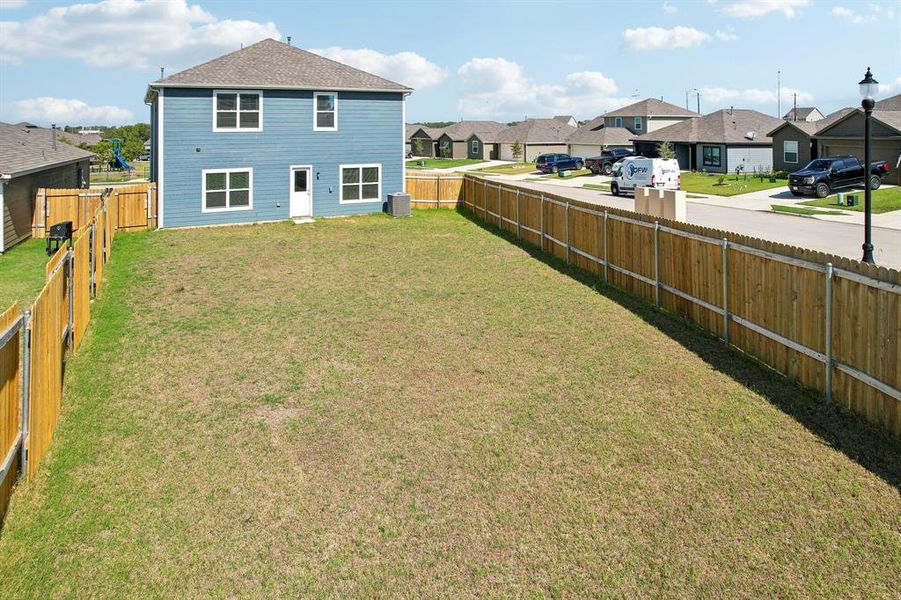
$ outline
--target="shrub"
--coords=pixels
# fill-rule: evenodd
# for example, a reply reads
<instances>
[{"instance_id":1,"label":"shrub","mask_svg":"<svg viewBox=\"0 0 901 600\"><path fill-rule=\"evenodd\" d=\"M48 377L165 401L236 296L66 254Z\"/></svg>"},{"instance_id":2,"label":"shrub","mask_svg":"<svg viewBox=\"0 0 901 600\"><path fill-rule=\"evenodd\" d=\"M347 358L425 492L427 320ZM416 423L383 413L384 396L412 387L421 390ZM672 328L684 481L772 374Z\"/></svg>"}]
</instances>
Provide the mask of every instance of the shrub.
<instances>
[{"instance_id":1,"label":"shrub","mask_svg":"<svg viewBox=\"0 0 901 600\"><path fill-rule=\"evenodd\" d=\"M717 179L717 185L723 185L725 181L726 178L725 175L720 175Z\"/></svg>"}]
</instances>

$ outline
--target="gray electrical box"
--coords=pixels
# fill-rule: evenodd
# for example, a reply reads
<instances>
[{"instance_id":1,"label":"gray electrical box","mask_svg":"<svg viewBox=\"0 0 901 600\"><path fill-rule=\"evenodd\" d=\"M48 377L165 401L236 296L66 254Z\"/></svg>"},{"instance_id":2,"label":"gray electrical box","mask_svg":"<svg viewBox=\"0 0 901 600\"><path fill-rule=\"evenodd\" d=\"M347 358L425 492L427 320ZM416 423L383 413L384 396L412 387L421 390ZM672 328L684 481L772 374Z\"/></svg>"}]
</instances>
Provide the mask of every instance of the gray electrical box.
<instances>
[{"instance_id":1,"label":"gray electrical box","mask_svg":"<svg viewBox=\"0 0 901 600\"><path fill-rule=\"evenodd\" d=\"M389 214L394 217L407 217L411 216L411 198L409 194L405 193L388 194L388 199L387 206Z\"/></svg>"}]
</instances>

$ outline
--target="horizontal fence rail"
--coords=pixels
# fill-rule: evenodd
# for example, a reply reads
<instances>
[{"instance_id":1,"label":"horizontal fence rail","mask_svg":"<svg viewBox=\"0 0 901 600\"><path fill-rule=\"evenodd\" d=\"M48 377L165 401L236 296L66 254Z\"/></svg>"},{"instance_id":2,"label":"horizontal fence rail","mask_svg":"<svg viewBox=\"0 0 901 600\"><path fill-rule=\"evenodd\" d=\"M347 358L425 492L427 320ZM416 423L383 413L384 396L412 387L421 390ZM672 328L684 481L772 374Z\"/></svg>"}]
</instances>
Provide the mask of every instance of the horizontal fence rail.
<instances>
[{"instance_id":1,"label":"horizontal fence rail","mask_svg":"<svg viewBox=\"0 0 901 600\"><path fill-rule=\"evenodd\" d=\"M68 353L78 351L90 321L91 299L99 295L103 279L104 266L110 259L113 239L123 216L130 223L137 223L139 218L129 213L128 200L105 202L115 195L104 197L94 208L94 212L73 235L70 245L61 247L46 264L46 283L29 309L23 312L15 304L0 316L0 461L0 521L6 509L12 487L18 476L33 477L50 447L61 409L64 365ZM152 213L143 212L145 223L152 223Z\"/></svg>"},{"instance_id":2,"label":"horizontal fence rail","mask_svg":"<svg viewBox=\"0 0 901 600\"><path fill-rule=\"evenodd\" d=\"M513 185L465 175L463 206L475 216L641 297L660 307L681 314L773 368L901 435L901 275L898 271L862 264L851 260L720 231L601 206Z\"/></svg>"}]
</instances>

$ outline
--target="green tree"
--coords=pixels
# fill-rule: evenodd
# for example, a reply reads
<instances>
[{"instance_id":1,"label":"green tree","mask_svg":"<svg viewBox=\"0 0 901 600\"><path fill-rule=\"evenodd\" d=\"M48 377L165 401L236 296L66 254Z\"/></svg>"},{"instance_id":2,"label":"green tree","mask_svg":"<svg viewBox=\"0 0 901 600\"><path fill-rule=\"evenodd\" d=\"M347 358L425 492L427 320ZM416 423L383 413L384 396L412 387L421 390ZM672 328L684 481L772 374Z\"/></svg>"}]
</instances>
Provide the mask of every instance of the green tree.
<instances>
[{"instance_id":1,"label":"green tree","mask_svg":"<svg viewBox=\"0 0 901 600\"><path fill-rule=\"evenodd\" d=\"M518 141L514 141L511 148L511 152L515 160L519 160L522 156L523 150L522 144Z\"/></svg>"},{"instance_id":2,"label":"green tree","mask_svg":"<svg viewBox=\"0 0 901 600\"><path fill-rule=\"evenodd\" d=\"M422 156L424 152L424 141L420 138L414 138L412 142L413 153L418 156Z\"/></svg>"},{"instance_id":3,"label":"green tree","mask_svg":"<svg viewBox=\"0 0 901 600\"><path fill-rule=\"evenodd\" d=\"M657 146L657 153L659 158L668 159L672 159L676 158L675 151L672 143L668 142L660 142Z\"/></svg>"}]
</instances>

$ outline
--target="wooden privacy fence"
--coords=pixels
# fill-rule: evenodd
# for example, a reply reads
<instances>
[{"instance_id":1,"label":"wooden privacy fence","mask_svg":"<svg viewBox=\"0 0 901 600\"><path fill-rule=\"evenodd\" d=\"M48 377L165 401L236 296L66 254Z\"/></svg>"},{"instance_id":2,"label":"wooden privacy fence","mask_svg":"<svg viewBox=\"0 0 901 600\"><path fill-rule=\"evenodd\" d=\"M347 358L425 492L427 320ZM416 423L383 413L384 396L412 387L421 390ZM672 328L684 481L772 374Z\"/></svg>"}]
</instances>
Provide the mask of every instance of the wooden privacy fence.
<instances>
[{"instance_id":1,"label":"wooden privacy fence","mask_svg":"<svg viewBox=\"0 0 901 600\"><path fill-rule=\"evenodd\" d=\"M418 208L458 207L462 205L464 178L461 173L436 173L424 172L420 173L408 171L406 178L406 191L411 197L411 203L413 207Z\"/></svg>"},{"instance_id":2,"label":"wooden privacy fence","mask_svg":"<svg viewBox=\"0 0 901 600\"><path fill-rule=\"evenodd\" d=\"M157 184L151 183L96 189L67 189L39 188L36 193L33 221L33 237L44 238L50 226L61 221L73 221L73 230L80 229L94 218L101 206L105 206L116 229L156 229L158 219Z\"/></svg>"},{"instance_id":3,"label":"wooden privacy fence","mask_svg":"<svg viewBox=\"0 0 901 600\"><path fill-rule=\"evenodd\" d=\"M820 253L726 232L604 207L514 185L497 183L466 175L463 206L474 215L574 265L603 277L606 281L684 316L774 368L901 436L901 272Z\"/></svg>"},{"instance_id":4,"label":"wooden privacy fence","mask_svg":"<svg viewBox=\"0 0 901 600\"><path fill-rule=\"evenodd\" d=\"M83 339L90 317L91 298L98 296L104 265L109 259L118 219L129 210L100 203L95 212L74 235L70 246L60 248L49 260L46 267L46 283L29 309L21 312L15 304L0 316L0 452L4 460L0 468L0 519L5 512L11 487L19 473L32 477L50 446L61 408L64 363L68 352L77 351Z\"/></svg>"}]
</instances>

